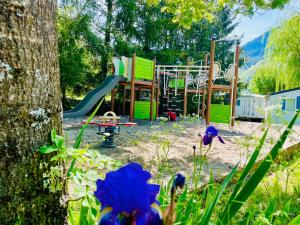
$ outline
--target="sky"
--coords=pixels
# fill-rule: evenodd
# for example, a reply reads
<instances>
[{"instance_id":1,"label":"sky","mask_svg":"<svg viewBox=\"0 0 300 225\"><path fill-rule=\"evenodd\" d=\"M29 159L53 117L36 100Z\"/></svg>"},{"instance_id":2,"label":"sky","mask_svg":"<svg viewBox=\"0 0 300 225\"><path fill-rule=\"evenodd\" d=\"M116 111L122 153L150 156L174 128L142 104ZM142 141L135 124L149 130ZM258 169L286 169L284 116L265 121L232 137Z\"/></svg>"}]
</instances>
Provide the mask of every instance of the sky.
<instances>
[{"instance_id":1,"label":"sky","mask_svg":"<svg viewBox=\"0 0 300 225\"><path fill-rule=\"evenodd\" d=\"M255 13L251 18L243 16L241 16L237 19L238 25L233 32L233 34L242 37L241 42L242 45L250 41L264 33L272 28L277 26L281 24L281 22L295 14L300 12L300 0L290 0L292 1L283 8L284 9L278 10L280 9L264 11L261 10Z\"/></svg>"}]
</instances>

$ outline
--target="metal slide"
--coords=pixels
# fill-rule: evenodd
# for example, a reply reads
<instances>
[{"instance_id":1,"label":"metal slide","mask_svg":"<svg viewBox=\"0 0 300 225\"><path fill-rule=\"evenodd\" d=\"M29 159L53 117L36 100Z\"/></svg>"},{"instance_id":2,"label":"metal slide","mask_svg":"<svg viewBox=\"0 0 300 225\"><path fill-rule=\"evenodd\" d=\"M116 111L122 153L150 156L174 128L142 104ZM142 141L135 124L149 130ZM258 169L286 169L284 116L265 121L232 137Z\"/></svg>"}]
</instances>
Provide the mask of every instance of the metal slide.
<instances>
[{"instance_id":1,"label":"metal slide","mask_svg":"<svg viewBox=\"0 0 300 225\"><path fill-rule=\"evenodd\" d=\"M112 90L118 83L120 81L124 79L124 77L122 76L110 75L97 87L88 93L80 103L74 108L70 110L64 112L64 118L70 118L86 116L84 115L89 112L99 100Z\"/></svg>"}]
</instances>

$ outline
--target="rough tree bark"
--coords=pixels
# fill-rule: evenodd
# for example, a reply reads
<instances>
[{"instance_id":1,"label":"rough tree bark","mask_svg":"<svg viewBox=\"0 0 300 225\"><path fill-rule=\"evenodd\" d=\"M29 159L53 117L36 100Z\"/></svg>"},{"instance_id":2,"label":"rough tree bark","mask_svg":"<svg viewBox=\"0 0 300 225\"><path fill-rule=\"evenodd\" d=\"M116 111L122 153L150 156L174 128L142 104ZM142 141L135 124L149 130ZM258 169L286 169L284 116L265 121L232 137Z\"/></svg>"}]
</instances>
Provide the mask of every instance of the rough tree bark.
<instances>
[{"instance_id":1,"label":"rough tree bark","mask_svg":"<svg viewBox=\"0 0 300 225\"><path fill-rule=\"evenodd\" d=\"M46 177L52 167L59 173L64 169L63 165L49 164L49 157L40 155L37 151L39 147L47 142L51 128L55 128L60 133L62 128L62 112L60 86L55 18L57 6L56 0L0 0L0 206L0 224L63 224L65 219L66 211L60 202L63 193L59 188L49 189ZM56 178L56 182L61 181L59 174Z\"/></svg>"}]
</instances>

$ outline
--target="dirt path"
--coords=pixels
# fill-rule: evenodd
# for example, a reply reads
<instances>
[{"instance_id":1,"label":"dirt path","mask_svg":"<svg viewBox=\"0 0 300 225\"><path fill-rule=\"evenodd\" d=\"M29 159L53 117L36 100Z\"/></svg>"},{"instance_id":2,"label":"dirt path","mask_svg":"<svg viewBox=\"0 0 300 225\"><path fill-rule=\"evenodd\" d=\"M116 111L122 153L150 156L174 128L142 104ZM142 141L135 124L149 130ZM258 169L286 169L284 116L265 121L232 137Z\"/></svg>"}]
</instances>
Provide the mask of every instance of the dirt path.
<instances>
[{"instance_id":1,"label":"dirt path","mask_svg":"<svg viewBox=\"0 0 300 225\"><path fill-rule=\"evenodd\" d=\"M99 149L100 153L123 162L135 161L140 163L150 170L157 179L167 180L177 172L181 172L187 176L191 175L193 168L193 145L197 146L197 154L199 154L199 133L204 134L206 128L204 124L195 118L191 118L186 120L174 123L168 123L162 124L158 122L152 122L138 121L138 127L121 127L121 132L116 137L117 149L100 149L101 136L97 135L98 127L94 126L89 126L85 133L83 143L84 145L88 144L93 149ZM262 134L262 130L263 124L259 123L245 122L241 122L237 121L236 125L232 131L228 125L220 124L215 125L219 131L219 135L223 137L225 145L220 143L216 137L213 141L213 145L207 154L207 162L203 169L203 173L202 182L206 182L211 168L217 178L226 175L231 169L235 165L240 161L240 166L243 166L248 157L250 156ZM267 138L267 142L264 146L260 155L260 158L266 154L280 135L284 129L284 126L274 124L271 128ZM69 138L69 144L73 144L81 126L80 123L81 119L64 120L64 129ZM296 126L285 144L284 148L300 142L300 126ZM203 146L202 153L206 152L208 148Z\"/></svg>"}]
</instances>

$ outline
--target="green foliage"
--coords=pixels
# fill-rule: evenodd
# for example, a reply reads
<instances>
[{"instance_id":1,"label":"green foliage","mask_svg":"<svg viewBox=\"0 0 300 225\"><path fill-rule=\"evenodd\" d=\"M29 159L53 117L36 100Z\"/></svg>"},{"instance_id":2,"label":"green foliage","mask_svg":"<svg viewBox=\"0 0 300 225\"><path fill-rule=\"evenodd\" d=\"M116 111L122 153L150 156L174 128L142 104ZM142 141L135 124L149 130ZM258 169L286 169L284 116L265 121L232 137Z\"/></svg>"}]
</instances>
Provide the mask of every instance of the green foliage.
<instances>
[{"instance_id":1,"label":"green foliage","mask_svg":"<svg viewBox=\"0 0 300 225\"><path fill-rule=\"evenodd\" d=\"M117 168L121 165L119 162L107 157L101 155L96 151L91 150L86 147L80 148L80 147L84 132L88 125L99 109L103 101L102 100L84 125L81 129L73 147L73 148L65 146L65 138L56 134L54 128L51 132L51 145L42 146L39 151L43 154L50 154L57 153L49 161L57 161L64 162L68 167L68 169L63 171L63 167L51 167L49 174L44 174L44 188L48 188L52 192L58 191L64 189L65 192L69 192L68 207L68 213L69 215L68 220L71 225L76 225L80 224L87 225L96 225L100 215L99 211L100 205L93 193L96 187L96 180L100 177L104 177L104 171L113 170ZM61 181L60 177L63 173L64 183L56 181Z\"/></svg>"},{"instance_id":2,"label":"green foliage","mask_svg":"<svg viewBox=\"0 0 300 225\"><path fill-rule=\"evenodd\" d=\"M172 13L173 15L172 21L178 23L184 27L188 28L195 22L205 19L211 22L214 18L215 13L224 8L224 7L228 7L234 9L238 13L249 15L253 14L254 11L259 8L264 9L273 9L283 7L290 0L272 0L268 1L246 0L219 0L215 1L197 0L183 1L185 0L168 0L164 1L160 0L147 0L148 3L154 5L163 2L167 4L162 8L162 10L169 13Z\"/></svg>"},{"instance_id":3,"label":"green foliage","mask_svg":"<svg viewBox=\"0 0 300 225\"><path fill-rule=\"evenodd\" d=\"M249 180L245 179L239 182L245 183L243 187L239 192L232 200L229 204L229 209L223 212L222 220L222 224L227 224L238 211L249 197L266 174L270 168L276 158L286 139L298 116L300 111L298 111L290 122L288 126L281 136L280 138L268 154L253 173ZM251 170L247 165L244 170ZM248 163L253 163L252 168L254 163L251 159ZM262 137L265 138L265 136Z\"/></svg>"},{"instance_id":4,"label":"green foliage","mask_svg":"<svg viewBox=\"0 0 300 225\"><path fill-rule=\"evenodd\" d=\"M90 29L91 18L87 15L74 15L73 9L68 7L60 10L57 18L58 36L59 58L61 81L61 86L64 98L65 100L67 90L74 91L76 86L78 95L78 87L83 88L88 85L91 85L97 78L95 77L99 70L96 65L99 65L99 61L96 57L101 50L99 39L95 36Z\"/></svg>"},{"instance_id":5,"label":"green foliage","mask_svg":"<svg viewBox=\"0 0 300 225\"><path fill-rule=\"evenodd\" d=\"M235 222L232 224L246 224L244 225L252 224L256 225L267 224L277 225L286 224L299 224L299 217L292 220L300 211L300 206L297 201L300 195L300 183L299 176L300 170L299 163L300 161L299 154L296 154L293 160L291 160L284 162L285 166L279 165L274 165L272 169L272 174L264 178L261 183L249 199L245 206L245 210L238 214L236 218L231 222ZM292 221L288 223L291 219Z\"/></svg>"},{"instance_id":6,"label":"green foliage","mask_svg":"<svg viewBox=\"0 0 300 225\"><path fill-rule=\"evenodd\" d=\"M264 63L263 65L259 66L259 67L255 73L255 74L252 79L249 86L250 90L254 93L261 94L268 94L276 91L276 84L277 70L275 70L272 63Z\"/></svg>"},{"instance_id":7,"label":"green foliage","mask_svg":"<svg viewBox=\"0 0 300 225\"><path fill-rule=\"evenodd\" d=\"M300 86L300 16L299 14L286 21L279 27L272 30L269 38L266 50L266 54L264 62L258 68L254 76L250 87L254 92L263 94L267 94L271 92L283 90L298 87Z\"/></svg>"},{"instance_id":8,"label":"green foliage","mask_svg":"<svg viewBox=\"0 0 300 225\"><path fill-rule=\"evenodd\" d=\"M283 197L278 198L278 194L272 199L266 202L270 205L267 206L263 215L253 211L252 205L246 207L246 218L242 218L237 220L233 220L233 216L238 213L241 207L246 201L259 193L254 191L272 166L290 131L300 111L298 111L268 155L264 158L257 168L254 166L261 148L264 143L268 130L266 130L257 147L246 166L241 173L237 182L234 186L230 187L237 170L237 165L233 168L231 172L224 180L221 184L215 183L212 171L211 174L209 184L199 191L198 186L203 166L206 162L205 154L203 155L200 143L200 155L194 154L194 169L191 178L194 185L194 190L190 191L186 188L177 200L176 209L177 215L176 224L193 224L198 223L203 224L218 223L223 225L232 222L236 224L245 219L255 220L258 225L270 221L278 221L273 224L281 224L290 220L294 214L290 214L291 207L294 207L294 202L285 200L283 207L276 202L287 198ZM51 136L52 145L44 146L39 151L44 154L51 154L56 153L50 160L64 161L69 168L64 176L66 180L60 187L53 186L52 189L47 186L48 190L65 188L69 185L72 191L68 201L69 221L70 224L96 224L99 219L99 210L100 206L93 194L96 181L99 177L103 178L104 175L103 170L113 170L120 166L120 163L99 155L98 151L91 151L86 147L79 149L83 133L88 123L94 116L101 104L101 102L96 109L80 132L73 148L66 147L64 138L58 135L52 129ZM171 142L166 142L162 143L156 135L150 138L160 143L162 146L163 151L156 156L160 159L158 164L159 172L166 169L166 165ZM170 199L170 182L165 186L161 185L161 190L158 198L161 202L161 206L164 210L168 206ZM45 179L49 180L49 176L45 176ZM156 179L160 180L159 173ZM284 183L288 184L288 180Z\"/></svg>"},{"instance_id":9,"label":"green foliage","mask_svg":"<svg viewBox=\"0 0 300 225\"><path fill-rule=\"evenodd\" d=\"M292 127L299 113L298 111L278 141L266 157L261 162L258 167L255 166L260 150L265 141L268 129L264 133L245 168L241 172L236 183L226 188L226 186L233 181L236 166L224 180L222 184L214 183L212 175L209 184L201 188L201 192L199 192L196 185L194 190L190 191L186 189L183 192L178 198L176 208L177 216L175 224L256 224L284 224L295 217L295 212L299 211L296 199L299 194L298 187L292 194L295 199L291 200L291 195L282 190L277 184L277 189L270 187L265 191L265 185L260 184L274 162ZM170 183L166 186L162 187L159 198L164 209L169 203L170 196L168 192ZM201 152L199 158L194 154L195 159L194 164L200 171L205 162L205 158ZM197 183L201 178L201 174L195 174L196 169L194 169L194 174L190 177L194 180L193 183ZM244 203L246 207L241 212L239 211ZM274 190L270 197L269 190ZM237 214L235 218L232 217Z\"/></svg>"}]
</instances>

